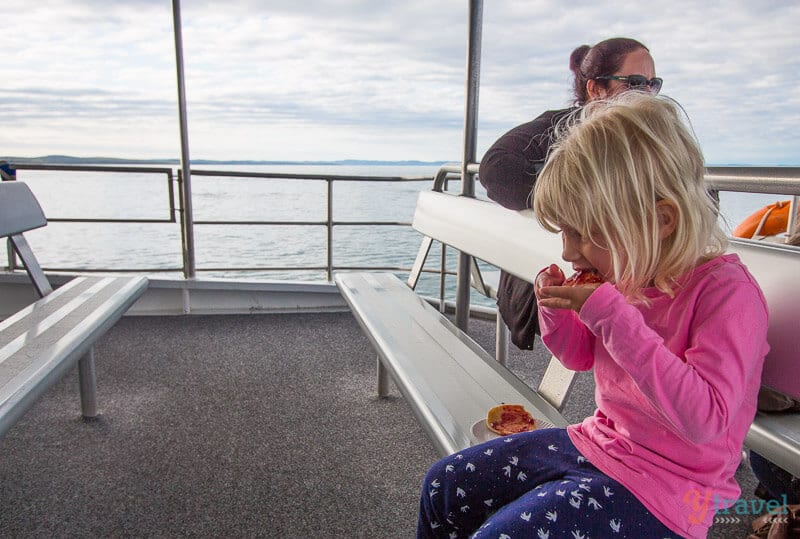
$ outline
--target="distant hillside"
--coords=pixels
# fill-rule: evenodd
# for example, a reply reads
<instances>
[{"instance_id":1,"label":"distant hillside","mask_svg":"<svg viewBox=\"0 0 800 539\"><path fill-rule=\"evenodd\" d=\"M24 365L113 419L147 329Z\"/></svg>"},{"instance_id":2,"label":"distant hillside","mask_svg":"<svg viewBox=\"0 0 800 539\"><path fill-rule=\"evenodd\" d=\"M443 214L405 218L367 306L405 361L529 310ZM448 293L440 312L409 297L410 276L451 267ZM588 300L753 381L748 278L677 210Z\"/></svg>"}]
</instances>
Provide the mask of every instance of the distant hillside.
<instances>
[{"instance_id":1,"label":"distant hillside","mask_svg":"<svg viewBox=\"0 0 800 539\"><path fill-rule=\"evenodd\" d=\"M48 164L71 165L89 164L112 165L133 164L180 165L179 159L133 159L102 157L78 157L62 155L50 155L37 157L18 157L12 156L4 157L0 156L0 160L4 160L11 163L28 164ZM429 165L441 165L449 161L426 161L412 160L390 161L348 159L344 160L322 161L287 161L247 160L216 160L194 159L192 165L283 165L287 164L296 165L341 165L345 166L366 165L397 165L406 166Z\"/></svg>"}]
</instances>

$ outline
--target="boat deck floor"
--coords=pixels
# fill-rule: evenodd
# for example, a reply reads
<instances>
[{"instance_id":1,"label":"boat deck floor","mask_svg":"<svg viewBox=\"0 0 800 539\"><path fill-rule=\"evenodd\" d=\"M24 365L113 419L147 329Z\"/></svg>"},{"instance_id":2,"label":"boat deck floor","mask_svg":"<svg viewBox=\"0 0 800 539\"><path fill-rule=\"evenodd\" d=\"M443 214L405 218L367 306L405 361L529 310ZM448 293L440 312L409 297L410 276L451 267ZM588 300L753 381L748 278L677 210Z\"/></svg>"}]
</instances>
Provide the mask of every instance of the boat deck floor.
<instances>
[{"instance_id":1,"label":"boat deck floor","mask_svg":"<svg viewBox=\"0 0 800 539\"><path fill-rule=\"evenodd\" d=\"M124 317L96 346L99 418L88 423L78 418L77 373L66 376L0 441L0 537L73 537L144 536L377 538L414 537L420 482L437 454L396 389L387 400L375 397L375 354L350 313ZM508 365L524 379L535 386L549 357L544 350L527 352L512 349ZM581 373L564 415L577 422L593 410L593 383L589 373ZM750 515L733 522L717 523L710 538L746 538ZM490 351L494 347L493 322L471 320L470 333ZM754 477L744 465L737 476L743 488L743 499L753 499Z\"/></svg>"}]
</instances>

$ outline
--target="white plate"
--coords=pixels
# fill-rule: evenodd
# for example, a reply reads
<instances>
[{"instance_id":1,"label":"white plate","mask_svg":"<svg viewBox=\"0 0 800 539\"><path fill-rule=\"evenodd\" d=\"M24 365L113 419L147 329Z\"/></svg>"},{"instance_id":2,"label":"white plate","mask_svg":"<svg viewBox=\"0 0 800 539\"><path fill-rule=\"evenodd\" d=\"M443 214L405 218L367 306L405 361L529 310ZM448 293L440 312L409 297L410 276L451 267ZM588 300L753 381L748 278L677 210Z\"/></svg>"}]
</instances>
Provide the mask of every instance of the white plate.
<instances>
[{"instance_id":1,"label":"white plate","mask_svg":"<svg viewBox=\"0 0 800 539\"><path fill-rule=\"evenodd\" d=\"M475 440L476 444L485 442L500 437L499 435L495 433L488 429L485 419L481 419L473 424L471 430Z\"/></svg>"},{"instance_id":2,"label":"white plate","mask_svg":"<svg viewBox=\"0 0 800 539\"><path fill-rule=\"evenodd\" d=\"M501 436L488 429L485 418L477 421L472 425L471 430L475 441L474 445L488 441L497 438L501 437ZM539 418L535 418L536 424L536 430L546 428L554 428L554 425L550 422Z\"/></svg>"}]
</instances>

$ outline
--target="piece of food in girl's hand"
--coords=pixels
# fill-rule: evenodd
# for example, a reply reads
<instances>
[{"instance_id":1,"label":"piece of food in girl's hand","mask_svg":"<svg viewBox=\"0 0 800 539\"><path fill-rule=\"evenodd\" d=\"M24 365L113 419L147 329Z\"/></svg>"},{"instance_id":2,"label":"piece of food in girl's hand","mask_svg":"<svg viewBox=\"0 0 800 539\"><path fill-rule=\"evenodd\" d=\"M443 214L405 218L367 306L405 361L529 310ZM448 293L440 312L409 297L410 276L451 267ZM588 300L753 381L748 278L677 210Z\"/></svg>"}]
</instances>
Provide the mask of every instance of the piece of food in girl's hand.
<instances>
[{"instance_id":1,"label":"piece of food in girl's hand","mask_svg":"<svg viewBox=\"0 0 800 539\"><path fill-rule=\"evenodd\" d=\"M490 409L487 415L486 422L488 428L493 432L502 436L505 436L522 432L530 431L535 429L535 420L523 405L513 404L501 404Z\"/></svg>"},{"instance_id":2,"label":"piece of food in girl's hand","mask_svg":"<svg viewBox=\"0 0 800 539\"><path fill-rule=\"evenodd\" d=\"M582 269L577 271L571 276L565 280L562 286L575 286L596 283L602 283L604 282L600 275L595 270L589 269Z\"/></svg>"}]
</instances>

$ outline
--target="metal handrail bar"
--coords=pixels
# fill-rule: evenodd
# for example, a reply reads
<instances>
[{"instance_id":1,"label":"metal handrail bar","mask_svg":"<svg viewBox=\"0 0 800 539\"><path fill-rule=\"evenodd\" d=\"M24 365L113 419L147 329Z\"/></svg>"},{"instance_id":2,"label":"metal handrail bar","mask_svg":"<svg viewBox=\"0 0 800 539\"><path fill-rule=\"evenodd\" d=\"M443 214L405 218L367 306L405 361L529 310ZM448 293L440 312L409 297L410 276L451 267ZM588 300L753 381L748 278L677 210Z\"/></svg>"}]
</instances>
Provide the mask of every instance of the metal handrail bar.
<instances>
[{"instance_id":1,"label":"metal handrail bar","mask_svg":"<svg viewBox=\"0 0 800 539\"><path fill-rule=\"evenodd\" d=\"M712 188L725 191L732 191L777 194L800 194L800 167L753 167L733 166L729 167L717 166L706 167L706 180ZM452 175L460 173L460 164L446 164L439 168L434 178L434 190L441 191L448 174ZM467 168L468 173L478 173L480 163L470 163Z\"/></svg>"},{"instance_id":2,"label":"metal handrail bar","mask_svg":"<svg viewBox=\"0 0 800 539\"><path fill-rule=\"evenodd\" d=\"M800 195L800 167L707 167L706 180L712 189L723 191L744 192L764 194Z\"/></svg>"},{"instance_id":3,"label":"metal handrail bar","mask_svg":"<svg viewBox=\"0 0 800 539\"><path fill-rule=\"evenodd\" d=\"M63 273L67 274L82 273L113 273L117 272L126 273L130 272L159 274L170 273L181 273L183 268L179 266L172 267L142 268L131 268L127 269L63 267L43 267L42 269L48 273ZM197 268L202 272L274 272L303 271L328 271L328 266L318 265L316 266L265 266L209 267ZM410 272L412 268L404 266L363 266L333 265L332 271L380 271L404 273ZM421 272L439 275L440 271L437 269L423 268ZM446 270L444 274L452 276L457 274L452 270Z\"/></svg>"},{"instance_id":4,"label":"metal handrail bar","mask_svg":"<svg viewBox=\"0 0 800 539\"><path fill-rule=\"evenodd\" d=\"M140 218L57 218L47 218L48 222L77 223L90 223L94 224L107 223L126 223L152 224L175 223L176 219L172 218L168 219Z\"/></svg>"},{"instance_id":5,"label":"metal handrail bar","mask_svg":"<svg viewBox=\"0 0 800 539\"><path fill-rule=\"evenodd\" d=\"M222 220L195 220L194 225L260 225L301 226L324 226L330 225L355 226L409 226L413 223L406 221L341 221L333 220L329 222L327 221L269 221L247 220L242 221Z\"/></svg>"},{"instance_id":6,"label":"metal handrail bar","mask_svg":"<svg viewBox=\"0 0 800 539\"><path fill-rule=\"evenodd\" d=\"M431 176L417 176L413 177L391 176L368 176L337 174L272 173L262 172L226 171L221 171L197 169L192 169L192 176L199 176L227 177L236 178L254 178L311 181L337 181L360 182L414 182L431 181Z\"/></svg>"},{"instance_id":7,"label":"metal handrail bar","mask_svg":"<svg viewBox=\"0 0 800 539\"><path fill-rule=\"evenodd\" d=\"M42 266L42 270L48 273L64 273L68 274L83 273L133 273L140 274L179 273L183 271L182 266L164 267L125 268L85 267L68 267L60 266L56 267L46 266ZM11 271L22 268L16 265L7 269Z\"/></svg>"},{"instance_id":8,"label":"metal handrail bar","mask_svg":"<svg viewBox=\"0 0 800 539\"><path fill-rule=\"evenodd\" d=\"M121 165L82 165L60 164L29 163L21 162L14 162L13 167L18 170L40 170L63 171L94 172L111 172L134 173L159 173L168 175L171 179L173 176L173 169L168 167L151 166Z\"/></svg>"},{"instance_id":9,"label":"metal handrail bar","mask_svg":"<svg viewBox=\"0 0 800 539\"><path fill-rule=\"evenodd\" d=\"M791 196L788 215L787 231L797 231L798 214L797 209L800 205L800 167L708 167L706 176L706 180L712 188L721 191L726 191L768 194L775 194Z\"/></svg>"}]
</instances>

